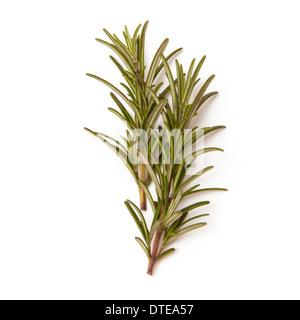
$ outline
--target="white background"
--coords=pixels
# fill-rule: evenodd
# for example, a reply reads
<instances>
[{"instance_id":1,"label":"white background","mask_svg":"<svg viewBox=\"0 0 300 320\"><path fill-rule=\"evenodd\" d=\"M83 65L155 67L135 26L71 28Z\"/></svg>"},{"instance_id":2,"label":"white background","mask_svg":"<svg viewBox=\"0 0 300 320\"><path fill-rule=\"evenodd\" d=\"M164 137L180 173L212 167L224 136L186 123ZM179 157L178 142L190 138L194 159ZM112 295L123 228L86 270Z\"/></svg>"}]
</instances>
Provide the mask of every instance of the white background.
<instances>
[{"instance_id":1,"label":"white background","mask_svg":"<svg viewBox=\"0 0 300 320\"><path fill-rule=\"evenodd\" d=\"M300 277L299 142L299 86L300 63L299 34L300 26L298 1L213 1L66 1L0 1L1 50L0 55L0 91L0 299L300 299ZM159 263L152 278L146 274L147 259L133 238L139 233L123 202L128 198L138 203L138 197L133 180L118 158L98 140L83 130L83 126L118 137L124 130L124 125L106 109L113 106L108 89L96 81L85 76L86 72L97 74L116 84L122 80L109 58L110 50L95 41L95 37L105 38L102 27L120 35L126 23L131 30L146 19L150 19L146 46L148 61L164 38L170 37L169 52L183 45L184 50L178 57L186 67L195 56L198 60L206 53L207 59L201 72L203 80L213 73L217 76L210 88L221 93L203 108L198 125L203 126L226 124L227 129L208 138L207 145L222 147L227 152L210 154L205 160L216 167L200 181L204 187L227 187L229 192L204 194L200 199L212 201L208 207L197 212L211 212L207 227L185 236L174 244L178 251Z\"/></svg>"}]
</instances>

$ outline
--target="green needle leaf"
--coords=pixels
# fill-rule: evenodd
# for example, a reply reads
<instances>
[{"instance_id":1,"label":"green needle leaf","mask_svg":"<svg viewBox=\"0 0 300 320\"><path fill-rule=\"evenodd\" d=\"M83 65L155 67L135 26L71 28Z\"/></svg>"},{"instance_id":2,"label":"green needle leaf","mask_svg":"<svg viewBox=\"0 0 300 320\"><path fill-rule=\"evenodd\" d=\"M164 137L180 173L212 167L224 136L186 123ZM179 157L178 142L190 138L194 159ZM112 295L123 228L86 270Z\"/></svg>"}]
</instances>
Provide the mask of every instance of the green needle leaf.
<instances>
[{"instance_id":1,"label":"green needle leaf","mask_svg":"<svg viewBox=\"0 0 300 320\"><path fill-rule=\"evenodd\" d=\"M143 214L139 208L132 202L129 200L126 201L132 206L130 207L133 207L139 217L141 221L146 235L150 234L149 233L145 219Z\"/></svg>"},{"instance_id":2,"label":"green needle leaf","mask_svg":"<svg viewBox=\"0 0 300 320\"><path fill-rule=\"evenodd\" d=\"M134 73L134 67L132 63L128 58L127 54L124 54L123 50L120 50L120 48L105 41L101 39L97 38L96 37L96 41L101 42L99 43L103 44L115 52L119 57L127 68Z\"/></svg>"},{"instance_id":3,"label":"green needle leaf","mask_svg":"<svg viewBox=\"0 0 300 320\"><path fill-rule=\"evenodd\" d=\"M209 214L200 214L202 215L198 215L191 218L183 222L178 228L179 228L193 220L207 216L209 216Z\"/></svg>"},{"instance_id":4,"label":"green needle leaf","mask_svg":"<svg viewBox=\"0 0 300 320\"><path fill-rule=\"evenodd\" d=\"M167 255L175 251L175 249L173 248L171 248L167 250L160 254L158 258L157 257L157 261L158 261Z\"/></svg>"},{"instance_id":5,"label":"green needle leaf","mask_svg":"<svg viewBox=\"0 0 300 320\"><path fill-rule=\"evenodd\" d=\"M179 48L175 50L167 56L166 56L165 60L166 58L166 61L168 61L175 55L183 49L184 48ZM157 69L155 74L154 79L156 78L159 73L162 69L163 67L163 63L161 63Z\"/></svg>"},{"instance_id":6,"label":"green needle leaf","mask_svg":"<svg viewBox=\"0 0 300 320\"><path fill-rule=\"evenodd\" d=\"M144 24L143 28L142 28L140 41L139 52L139 63L140 71L142 72L142 76L143 76L145 64L144 66L144 60L145 42L145 36L146 32L149 22L150 21L146 21Z\"/></svg>"},{"instance_id":7,"label":"green needle leaf","mask_svg":"<svg viewBox=\"0 0 300 320\"><path fill-rule=\"evenodd\" d=\"M137 242L141 247L147 256L149 258L150 258L150 254L149 250L145 244L139 237L135 237L135 239Z\"/></svg>"},{"instance_id":8,"label":"green needle leaf","mask_svg":"<svg viewBox=\"0 0 300 320\"><path fill-rule=\"evenodd\" d=\"M201 206L207 205L211 203L208 201L201 201L186 207L182 209L181 210L182 213L187 213Z\"/></svg>"},{"instance_id":9,"label":"green needle leaf","mask_svg":"<svg viewBox=\"0 0 300 320\"><path fill-rule=\"evenodd\" d=\"M173 235L167 238L163 243L163 247L164 247L178 238L184 234L188 233L189 232L203 227L207 225L207 223L198 223L193 225L192 225L185 228L181 229L178 231Z\"/></svg>"},{"instance_id":10,"label":"green needle leaf","mask_svg":"<svg viewBox=\"0 0 300 320\"><path fill-rule=\"evenodd\" d=\"M86 75L95 79L105 84L106 85L115 92L127 103L129 107L133 110L140 120L142 123L142 120L141 115L139 111L133 103L118 89L107 81L99 77L92 74L87 73Z\"/></svg>"},{"instance_id":11,"label":"green needle leaf","mask_svg":"<svg viewBox=\"0 0 300 320\"><path fill-rule=\"evenodd\" d=\"M203 189L199 189L195 190L187 191L183 194L183 197L185 197L189 195L195 194L208 191L228 191L228 189L222 188L205 188Z\"/></svg>"},{"instance_id":12,"label":"green needle leaf","mask_svg":"<svg viewBox=\"0 0 300 320\"><path fill-rule=\"evenodd\" d=\"M164 56L162 54L162 59L164 66L169 82L171 93L173 106L173 110L174 116L177 121L178 117L178 103L177 94L173 77L169 66Z\"/></svg>"},{"instance_id":13,"label":"green needle leaf","mask_svg":"<svg viewBox=\"0 0 300 320\"><path fill-rule=\"evenodd\" d=\"M196 179L214 168L212 165L201 170L195 174L193 175L185 181L176 189L174 193L176 194L181 191L185 188L192 182Z\"/></svg>"},{"instance_id":14,"label":"green needle leaf","mask_svg":"<svg viewBox=\"0 0 300 320\"><path fill-rule=\"evenodd\" d=\"M134 220L142 235L146 243L148 242L148 238L149 234L148 235L147 231L144 226L142 221L140 220L135 212L131 206L132 202L131 204L128 200L124 202L126 207Z\"/></svg>"},{"instance_id":15,"label":"green needle leaf","mask_svg":"<svg viewBox=\"0 0 300 320\"><path fill-rule=\"evenodd\" d=\"M194 158L196 158L201 155L209 152L215 151L219 151L224 152L224 150L220 148L212 147L206 147L208 148L204 148L191 153L191 154L186 157L186 162L188 163Z\"/></svg>"},{"instance_id":16,"label":"green needle leaf","mask_svg":"<svg viewBox=\"0 0 300 320\"><path fill-rule=\"evenodd\" d=\"M127 154L118 147L113 145L104 139L99 135L95 132L87 128L83 128L86 130L91 133L97 137L109 147L109 148L113 150L122 161L125 165L129 171L136 182L138 185L138 180L136 172L134 170L132 165L128 162L128 158Z\"/></svg>"},{"instance_id":17,"label":"green needle leaf","mask_svg":"<svg viewBox=\"0 0 300 320\"><path fill-rule=\"evenodd\" d=\"M161 56L164 52L168 44L169 40L170 39L165 39L155 54L151 64L150 67L147 78L146 83L146 88L147 88L151 88L158 65L161 59ZM149 91L149 89L148 89L148 93L146 90L146 96L148 95Z\"/></svg>"}]
</instances>

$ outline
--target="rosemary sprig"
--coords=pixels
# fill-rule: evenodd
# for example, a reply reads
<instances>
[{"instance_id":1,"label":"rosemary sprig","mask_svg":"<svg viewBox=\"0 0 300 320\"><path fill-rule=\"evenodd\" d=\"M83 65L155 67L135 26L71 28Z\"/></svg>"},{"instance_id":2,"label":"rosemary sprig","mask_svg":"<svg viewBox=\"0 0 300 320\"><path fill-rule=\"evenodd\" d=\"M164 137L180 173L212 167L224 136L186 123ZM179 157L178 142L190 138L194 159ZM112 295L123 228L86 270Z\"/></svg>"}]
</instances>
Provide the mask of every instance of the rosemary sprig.
<instances>
[{"instance_id":1,"label":"rosemary sprig","mask_svg":"<svg viewBox=\"0 0 300 320\"><path fill-rule=\"evenodd\" d=\"M111 96L119 110L108 108L127 125L126 136L122 137L123 143L104 134L85 128L116 152L127 168L138 186L140 195L140 208L129 200L125 200L125 205L136 224L141 234L141 238L135 238L147 256L149 261L147 273L152 275L154 267L158 261L176 249L167 247L177 239L188 232L206 226L204 221L193 223L209 214L204 214L189 216L191 211L209 204L209 201L199 201L180 209L182 200L189 196L213 190L227 191L223 188L198 188L200 184L194 184L195 180L213 168L212 166L204 168L193 175L189 175L189 170L197 158L208 152L224 150L214 147L206 147L198 149L186 155L186 150L196 145L203 137L212 132L225 128L224 126L207 127L198 129L198 127L190 128L191 121L197 114L202 105L218 92L206 92L215 75L210 76L192 98L199 80L198 76L206 57L202 58L197 65L194 58L186 74L183 70L183 66L176 59L176 77L171 72L169 61L181 48L174 51L166 57L164 55L169 39L164 40L156 52L147 71L145 64L145 36L148 24L148 20L143 26L139 25L131 37L127 26L123 34L125 42L121 41L116 35L104 30L111 42L110 43L100 39L95 39L105 45L116 53L121 62L114 57L109 56L126 81L120 84L125 89L126 93L100 77L90 74L86 74L105 84L112 90ZM146 203L147 199L153 212L152 224L148 226L142 210L146 210ZM161 91L164 82L156 83L157 76L164 69L168 83L165 89ZM154 130L161 116L164 126ZM155 186L155 194L151 193L149 189L150 181Z\"/></svg>"}]
</instances>

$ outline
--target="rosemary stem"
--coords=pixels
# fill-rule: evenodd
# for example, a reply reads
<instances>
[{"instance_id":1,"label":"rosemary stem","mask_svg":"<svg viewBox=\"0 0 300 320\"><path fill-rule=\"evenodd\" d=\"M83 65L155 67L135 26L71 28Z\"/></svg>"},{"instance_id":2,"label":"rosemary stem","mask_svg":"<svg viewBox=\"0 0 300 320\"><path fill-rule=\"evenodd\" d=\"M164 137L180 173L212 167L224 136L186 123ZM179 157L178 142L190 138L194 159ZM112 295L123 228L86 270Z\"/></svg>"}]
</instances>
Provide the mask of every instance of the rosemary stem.
<instances>
[{"instance_id":1,"label":"rosemary stem","mask_svg":"<svg viewBox=\"0 0 300 320\"><path fill-rule=\"evenodd\" d=\"M140 202L140 206L141 210L147 210L146 194L145 193L141 186L139 186ZM146 171L145 164L140 164L139 180L140 179L144 184L145 182L145 176Z\"/></svg>"},{"instance_id":2,"label":"rosemary stem","mask_svg":"<svg viewBox=\"0 0 300 320\"><path fill-rule=\"evenodd\" d=\"M153 274L153 270L155 265L157 261L157 258L160 241L162 233L161 229L160 227L156 234L154 242L152 251L151 256L149 260L149 263L147 272L150 276L151 275Z\"/></svg>"},{"instance_id":3,"label":"rosemary stem","mask_svg":"<svg viewBox=\"0 0 300 320\"><path fill-rule=\"evenodd\" d=\"M158 256L159 252L159 248L161 237L163 232L162 229L162 224L164 223L161 223L158 228L156 232L155 238L149 261L149 263L147 273L152 276L154 267L157 261ZM164 211L165 209L164 204L161 209L160 216L161 219L164 215Z\"/></svg>"}]
</instances>

